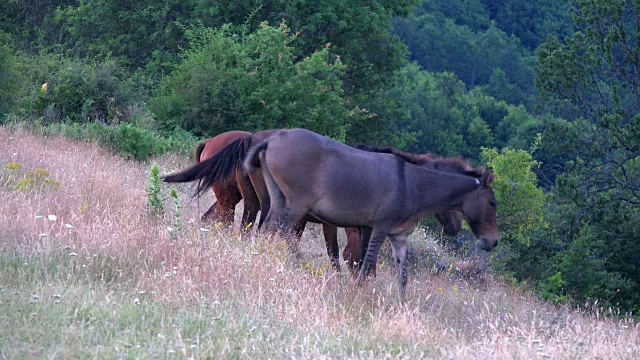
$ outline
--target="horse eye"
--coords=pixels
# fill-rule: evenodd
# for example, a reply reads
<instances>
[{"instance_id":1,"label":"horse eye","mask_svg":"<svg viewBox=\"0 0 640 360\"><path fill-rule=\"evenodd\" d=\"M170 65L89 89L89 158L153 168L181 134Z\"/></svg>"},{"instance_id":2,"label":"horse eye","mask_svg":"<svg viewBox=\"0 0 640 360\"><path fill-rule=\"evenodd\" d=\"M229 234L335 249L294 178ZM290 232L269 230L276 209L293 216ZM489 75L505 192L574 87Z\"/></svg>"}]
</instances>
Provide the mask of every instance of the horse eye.
<instances>
[{"instance_id":1,"label":"horse eye","mask_svg":"<svg viewBox=\"0 0 640 360\"><path fill-rule=\"evenodd\" d=\"M491 201L490 202L490 206L495 207L497 207L498 203L494 200L493 200Z\"/></svg>"}]
</instances>

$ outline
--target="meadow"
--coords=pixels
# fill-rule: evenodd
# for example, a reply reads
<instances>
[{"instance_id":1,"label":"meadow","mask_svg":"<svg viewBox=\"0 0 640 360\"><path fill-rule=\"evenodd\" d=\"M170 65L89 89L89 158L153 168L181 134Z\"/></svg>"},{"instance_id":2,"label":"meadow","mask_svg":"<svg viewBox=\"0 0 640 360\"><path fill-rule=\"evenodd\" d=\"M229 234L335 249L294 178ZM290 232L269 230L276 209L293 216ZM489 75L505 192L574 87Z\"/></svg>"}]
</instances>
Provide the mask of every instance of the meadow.
<instances>
[{"instance_id":1,"label":"meadow","mask_svg":"<svg viewBox=\"0 0 640 360\"><path fill-rule=\"evenodd\" d=\"M5 126L0 129L0 358L315 358L557 359L640 359L640 326L632 319L594 303L578 309L547 303L524 287L515 287L490 272L481 280L463 277L453 269L438 272L435 262L448 256L430 233L419 230L412 235L413 258L405 303L398 299L391 268L382 263L376 277L359 289L345 266L341 272L330 270L320 230L312 226L301 242L302 258L290 257L281 239L257 235L242 237L236 229L202 223L198 217L214 200L209 193L198 201L191 198L193 185L177 186L178 202L167 196L164 215L152 216L148 213L146 192L151 164L126 160L97 145ZM191 156L171 154L154 159L164 175L192 164Z\"/></svg>"}]
</instances>

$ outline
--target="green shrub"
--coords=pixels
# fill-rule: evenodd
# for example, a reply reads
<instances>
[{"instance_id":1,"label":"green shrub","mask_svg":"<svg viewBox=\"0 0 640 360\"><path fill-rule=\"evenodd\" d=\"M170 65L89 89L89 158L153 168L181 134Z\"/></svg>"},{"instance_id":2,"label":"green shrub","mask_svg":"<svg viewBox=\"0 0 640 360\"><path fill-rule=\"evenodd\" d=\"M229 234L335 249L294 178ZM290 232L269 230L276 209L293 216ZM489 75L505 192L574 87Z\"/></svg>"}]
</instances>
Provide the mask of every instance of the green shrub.
<instances>
[{"instance_id":1,"label":"green shrub","mask_svg":"<svg viewBox=\"0 0 640 360\"><path fill-rule=\"evenodd\" d=\"M157 136L148 130L140 129L130 124L121 124L113 133L113 146L117 152L130 156L137 160L143 160L147 159L154 154L159 154L164 152L164 142L160 140Z\"/></svg>"},{"instance_id":2,"label":"green shrub","mask_svg":"<svg viewBox=\"0 0 640 360\"><path fill-rule=\"evenodd\" d=\"M86 124L76 123L57 123L47 125L42 128L43 134L54 135L60 135L81 141L95 141L126 157L141 161L147 160L152 157L171 151L186 154L191 154L195 145L200 140L182 129L176 129L165 134L149 129L139 127L134 124L107 125L99 123L90 123Z\"/></svg>"},{"instance_id":3,"label":"green shrub","mask_svg":"<svg viewBox=\"0 0 640 360\"><path fill-rule=\"evenodd\" d=\"M12 46L12 41L9 35L6 34L0 30L0 118L9 113L12 109L19 96L21 87L24 80L19 70L20 66L19 61Z\"/></svg>"},{"instance_id":4,"label":"green shrub","mask_svg":"<svg viewBox=\"0 0 640 360\"><path fill-rule=\"evenodd\" d=\"M148 185L146 189L147 197L147 210L149 214L153 216L157 215L161 215L165 213L164 205L162 197L162 181L159 175L160 173L160 169L157 164L154 163L151 168L149 177L148 181Z\"/></svg>"},{"instance_id":5,"label":"green shrub","mask_svg":"<svg viewBox=\"0 0 640 360\"><path fill-rule=\"evenodd\" d=\"M338 58L332 59L326 47L303 60L298 60L296 51L291 43L297 39L283 23L279 28L263 24L254 33L237 36L226 26L216 30L202 29L190 32L190 49L184 52L184 59L171 75L162 80L157 94L150 102L151 108L166 130L180 126L199 135L211 135L234 129L254 130L287 127L304 127L342 140L350 123L364 112L357 109L352 111L346 107L340 78L343 74L344 67Z\"/></svg>"},{"instance_id":6,"label":"green shrub","mask_svg":"<svg viewBox=\"0 0 640 360\"><path fill-rule=\"evenodd\" d=\"M124 89L125 73L115 61L110 59L92 62L71 59L58 55L44 54L30 58L25 70L29 75L29 80L31 88L29 95L22 99L21 106L26 116L43 118L46 122L59 122L65 119L81 122L89 122L118 123L127 119L126 105L130 100L130 96Z\"/></svg>"}]
</instances>

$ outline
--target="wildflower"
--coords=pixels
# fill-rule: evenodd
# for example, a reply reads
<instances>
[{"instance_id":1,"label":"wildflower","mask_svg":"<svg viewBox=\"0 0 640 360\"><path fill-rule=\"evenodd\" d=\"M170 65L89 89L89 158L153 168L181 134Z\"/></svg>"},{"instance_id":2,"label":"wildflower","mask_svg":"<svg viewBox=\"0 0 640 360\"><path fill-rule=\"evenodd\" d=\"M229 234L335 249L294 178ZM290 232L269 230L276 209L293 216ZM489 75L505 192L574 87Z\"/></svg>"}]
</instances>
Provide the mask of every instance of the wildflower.
<instances>
[{"instance_id":1,"label":"wildflower","mask_svg":"<svg viewBox=\"0 0 640 360\"><path fill-rule=\"evenodd\" d=\"M41 90L43 93L47 91L48 89L48 82L46 82L41 86Z\"/></svg>"},{"instance_id":2,"label":"wildflower","mask_svg":"<svg viewBox=\"0 0 640 360\"><path fill-rule=\"evenodd\" d=\"M6 169L12 172L16 172L20 170L22 168L22 164L21 164L18 162L12 161L7 163L6 162L5 167Z\"/></svg>"},{"instance_id":3,"label":"wildflower","mask_svg":"<svg viewBox=\"0 0 640 360\"><path fill-rule=\"evenodd\" d=\"M42 237L46 237L49 235L45 233L41 233L37 236Z\"/></svg>"},{"instance_id":4,"label":"wildflower","mask_svg":"<svg viewBox=\"0 0 640 360\"><path fill-rule=\"evenodd\" d=\"M57 220L57 217L54 215L48 215L48 220L53 221Z\"/></svg>"},{"instance_id":5,"label":"wildflower","mask_svg":"<svg viewBox=\"0 0 640 360\"><path fill-rule=\"evenodd\" d=\"M69 229L73 228L73 226L69 224L65 224L64 226Z\"/></svg>"},{"instance_id":6,"label":"wildflower","mask_svg":"<svg viewBox=\"0 0 640 360\"><path fill-rule=\"evenodd\" d=\"M167 226L167 231L170 232L174 231L174 228L173 228L169 226Z\"/></svg>"},{"instance_id":7,"label":"wildflower","mask_svg":"<svg viewBox=\"0 0 640 360\"><path fill-rule=\"evenodd\" d=\"M34 218L37 220L38 219L43 219L44 217L45 216L36 215Z\"/></svg>"},{"instance_id":8,"label":"wildflower","mask_svg":"<svg viewBox=\"0 0 640 360\"><path fill-rule=\"evenodd\" d=\"M140 302L139 298L134 298L134 299L133 301L135 305L139 305L140 303Z\"/></svg>"},{"instance_id":9,"label":"wildflower","mask_svg":"<svg viewBox=\"0 0 640 360\"><path fill-rule=\"evenodd\" d=\"M77 253L73 252L69 253L69 256L73 256L76 257L79 255Z\"/></svg>"},{"instance_id":10,"label":"wildflower","mask_svg":"<svg viewBox=\"0 0 640 360\"><path fill-rule=\"evenodd\" d=\"M199 230L202 232L208 232L211 231L205 228L200 228Z\"/></svg>"}]
</instances>

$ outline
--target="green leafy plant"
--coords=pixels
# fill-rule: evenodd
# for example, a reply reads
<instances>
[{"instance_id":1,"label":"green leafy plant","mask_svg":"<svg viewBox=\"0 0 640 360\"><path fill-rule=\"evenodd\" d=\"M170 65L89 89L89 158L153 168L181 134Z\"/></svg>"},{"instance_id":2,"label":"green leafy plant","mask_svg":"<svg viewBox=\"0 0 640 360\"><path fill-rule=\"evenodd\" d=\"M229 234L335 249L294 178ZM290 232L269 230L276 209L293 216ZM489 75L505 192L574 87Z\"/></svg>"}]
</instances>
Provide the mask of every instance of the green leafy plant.
<instances>
[{"instance_id":1,"label":"green leafy plant","mask_svg":"<svg viewBox=\"0 0 640 360\"><path fill-rule=\"evenodd\" d=\"M304 127L335 138L344 138L346 130L353 121L364 114L363 110L349 109L346 105L341 77L346 69L339 58L330 56L328 46L299 61L294 45L296 38L285 24L275 27L263 23L255 32L238 36L227 25L217 29L198 28L189 31L190 48L184 52L184 60L176 68L174 72L160 83L158 94L151 100L150 104L159 121L166 128L172 128L178 125L197 134L214 134L233 129L261 129L291 127Z\"/></svg>"},{"instance_id":2,"label":"green leafy plant","mask_svg":"<svg viewBox=\"0 0 640 360\"><path fill-rule=\"evenodd\" d=\"M151 168L148 180L148 184L146 189L147 197L147 210L150 215L155 216L164 214L165 210L163 201L162 196L162 181L159 175L160 173L160 169L158 165L154 163Z\"/></svg>"}]
</instances>

